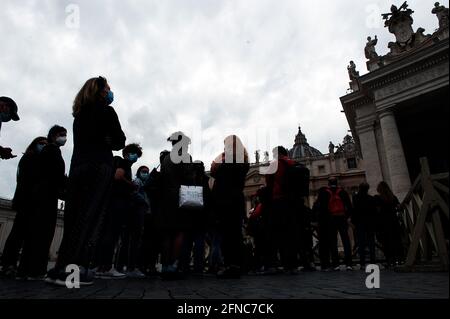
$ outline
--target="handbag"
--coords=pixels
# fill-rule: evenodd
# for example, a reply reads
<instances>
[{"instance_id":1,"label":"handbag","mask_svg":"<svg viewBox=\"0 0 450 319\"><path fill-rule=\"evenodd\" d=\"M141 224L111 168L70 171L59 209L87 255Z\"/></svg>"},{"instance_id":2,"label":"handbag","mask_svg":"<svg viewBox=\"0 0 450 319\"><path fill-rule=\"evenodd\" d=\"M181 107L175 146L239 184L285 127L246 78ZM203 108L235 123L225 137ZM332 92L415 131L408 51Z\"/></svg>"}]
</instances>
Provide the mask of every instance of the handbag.
<instances>
[{"instance_id":1,"label":"handbag","mask_svg":"<svg viewBox=\"0 0 450 319\"><path fill-rule=\"evenodd\" d=\"M204 204L203 195L203 187L201 186L190 186L182 185L180 186L179 195L179 207L182 208L191 208L198 209L203 208Z\"/></svg>"}]
</instances>

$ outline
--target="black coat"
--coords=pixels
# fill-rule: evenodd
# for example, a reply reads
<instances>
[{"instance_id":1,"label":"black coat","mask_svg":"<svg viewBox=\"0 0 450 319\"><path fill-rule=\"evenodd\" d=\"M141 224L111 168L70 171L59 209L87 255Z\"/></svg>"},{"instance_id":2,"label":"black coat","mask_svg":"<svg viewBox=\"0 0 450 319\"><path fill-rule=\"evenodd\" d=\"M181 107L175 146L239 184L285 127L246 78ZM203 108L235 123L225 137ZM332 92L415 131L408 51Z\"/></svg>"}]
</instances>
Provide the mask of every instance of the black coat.
<instances>
[{"instance_id":1,"label":"black coat","mask_svg":"<svg viewBox=\"0 0 450 319\"><path fill-rule=\"evenodd\" d=\"M39 171L37 179L37 183L38 191L42 196L50 198L58 198L63 199L66 185L65 164L60 148L54 144L47 144L39 155Z\"/></svg>"},{"instance_id":2,"label":"black coat","mask_svg":"<svg viewBox=\"0 0 450 319\"><path fill-rule=\"evenodd\" d=\"M217 164L216 168L212 174L214 178L214 185L212 191L212 198L214 207L214 211L218 219L221 220L230 218L235 219L244 219L246 215L245 198L243 192L246 178L249 168L249 163L222 163Z\"/></svg>"},{"instance_id":3,"label":"black coat","mask_svg":"<svg viewBox=\"0 0 450 319\"><path fill-rule=\"evenodd\" d=\"M31 197L33 186L37 181L37 177L40 169L39 166L39 159L37 153L29 153L23 155L19 162L17 172L17 184L14 196L12 202L12 206L13 210L20 211L30 207L32 202Z\"/></svg>"},{"instance_id":4,"label":"black coat","mask_svg":"<svg viewBox=\"0 0 450 319\"><path fill-rule=\"evenodd\" d=\"M77 165L83 163L89 162L98 163L106 163L112 166L113 162L113 150L117 151L122 149L125 145L126 136L123 132L117 115L114 109L110 106L96 105L86 106L75 119L73 125L73 131L74 147L71 166Z\"/></svg>"},{"instance_id":5,"label":"black coat","mask_svg":"<svg viewBox=\"0 0 450 319\"><path fill-rule=\"evenodd\" d=\"M375 230L377 223L377 218L376 201L374 197L368 194L361 194L357 193L353 198L353 204L352 223L356 226L360 225L370 229Z\"/></svg>"},{"instance_id":6,"label":"black coat","mask_svg":"<svg viewBox=\"0 0 450 319\"><path fill-rule=\"evenodd\" d=\"M173 163L170 156L166 156L161 165L160 181L161 193L161 210L159 215L157 218L157 224L161 230L178 231L182 231L186 230L190 227L191 222L184 210L179 208L179 191L181 185L195 185L191 179L192 160L186 163Z\"/></svg>"}]
</instances>

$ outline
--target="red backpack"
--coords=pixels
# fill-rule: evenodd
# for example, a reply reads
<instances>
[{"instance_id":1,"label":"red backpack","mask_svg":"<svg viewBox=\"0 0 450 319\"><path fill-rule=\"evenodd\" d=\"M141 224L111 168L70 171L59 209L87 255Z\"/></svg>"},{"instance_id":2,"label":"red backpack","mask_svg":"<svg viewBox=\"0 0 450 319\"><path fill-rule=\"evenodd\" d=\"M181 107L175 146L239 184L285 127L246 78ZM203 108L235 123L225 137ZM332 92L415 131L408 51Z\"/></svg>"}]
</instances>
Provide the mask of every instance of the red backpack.
<instances>
[{"instance_id":1,"label":"red backpack","mask_svg":"<svg viewBox=\"0 0 450 319\"><path fill-rule=\"evenodd\" d=\"M340 216L345 215L345 206L342 199L340 195L341 189L337 188L335 192L332 192L328 187L327 191L330 195L329 201L328 204L328 209L331 215L336 216Z\"/></svg>"}]
</instances>

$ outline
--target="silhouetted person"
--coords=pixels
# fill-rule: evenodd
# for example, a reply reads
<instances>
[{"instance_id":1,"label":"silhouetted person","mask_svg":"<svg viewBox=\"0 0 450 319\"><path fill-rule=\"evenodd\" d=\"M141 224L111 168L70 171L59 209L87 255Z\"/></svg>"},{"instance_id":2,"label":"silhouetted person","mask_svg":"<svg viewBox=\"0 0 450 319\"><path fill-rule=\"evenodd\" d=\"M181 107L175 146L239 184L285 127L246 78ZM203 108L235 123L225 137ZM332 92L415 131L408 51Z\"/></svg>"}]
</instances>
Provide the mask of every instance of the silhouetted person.
<instances>
[{"instance_id":1,"label":"silhouetted person","mask_svg":"<svg viewBox=\"0 0 450 319\"><path fill-rule=\"evenodd\" d=\"M144 231L141 252L141 257L142 271L147 275L154 275L157 273L156 264L161 251L162 239L163 236L160 228L158 222L161 218L162 198L161 172L155 167L150 173L149 179L144 187L150 203L150 214L146 214L144 217ZM159 168L164 160L164 158L170 154L170 152L165 150L161 152L159 158L160 161Z\"/></svg>"},{"instance_id":2,"label":"silhouetted person","mask_svg":"<svg viewBox=\"0 0 450 319\"><path fill-rule=\"evenodd\" d=\"M339 270L340 261L339 260L337 234L339 233L344 247L345 261L348 271L352 269L352 256L351 245L348 233L348 220L351 215L352 205L348 193L338 186L338 182L336 178L330 178L328 187L324 187L320 189L316 205L319 212L318 216L319 222L319 250L322 270L329 270L330 264L330 254L334 270Z\"/></svg>"},{"instance_id":3,"label":"silhouetted person","mask_svg":"<svg viewBox=\"0 0 450 319\"><path fill-rule=\"evenodd\" d=\"M221 237L221 248L224 260L224 269L220 270L217 274L219 278L235 278L240 277L242 262L243 240L242 232L243 222L246 214L245 205L245 198L243 192L246 176L249 169L248 154L240 139L235 135L230 135L225 140L224 152L215 159L211 166L211 176L215 179L212 191L213 205L214 213L217 217L218 223L217 227Z\"/></svg>"},{"instance_id":4,"label":"silhouetted person","mask_svg":"<svg viewBox=\"0 0 450 319\"><path fill-rule=\"evenodd\" d=\"M63 127L56 125L49 130L47 138L48 144L44 147L39 155L39 171L33 186L31 198L33 202L33 207L31 217L31 226L25 239L17 276L22 278L43 279L47 273L48 259L50 247L53 239L56 226L58 210L58 199L65 199L66 180L65 169L65 163L60 148L66 144L67 136L67 130Z\"/></svg>"},{"instance_id":5,"label":"silhouetted person","mask_svg":"<svg viewBox=\"0 0 450 319\"><path fill-rule=\"evenodd\" d=\"M363 269L365 268L366 260L366 248L369 248L370 258L370 263L373 264L376 262L375 247L375 235L377 223L376 216L376 203L374 197L368 194L370 186L366 183L361 183L359 186L359 191L353 198L353 211L351 219L356 228L356 235L361 267Z\"/></svg>"},{"instance_id":6,"label":"silhouetted person","mask_svg":"<svg viewBox=\"0 0 450 319\"><path fill-rule=\"evenodd\" d=\"M117 271L113 265L116 261L114 255L116 247L130 217L131 212L132 196L133 192L137 190L138 186L132 182L132 166L142 155L142 148L137 144L129 144L123 148L122 153L123 157L117 156L114 157L114 164L115 172L111 196L101 236L99 242L97 252L98 256L97 269L95 276L99 278L111 279L122 278L126 276L124 273Z\"/></svg>"},{"instance_id":7,"label":"silhouetted person","mask_svg":"<svg viewBox=\"0 0 450 319\"><path fill-rule=\"evenodd\" d=\"M281 262L285 271L294 274L296 273L297 263L296 259L298 239L298 221L296 212L296 208L293 201L288 188L288 173L291 167L295 166L295 162L289 158L287 150L283 146L278 146L273 151L274 159L270 165L278 167L273 174L266 174L266 184L270 193L270 223L272 231L271 242L273 245L272 255L276 256L278 251L280 252Z\"/></svg>"},{"instance_id":8,"label":"silhouetted person","mask_svg":"<svg viewBox=\"0 0 450 319\"><path fill-rule=\"evenodd\" d=\"M27 148L18 165L17 174L17 184L12 204L12 208L16 213L12 229L5 244L1 261L3 274L7 276L15 276L16 274L20 250L22 249L29 228L32 226L30 221L35 203L32 199L34 186L37 181L38 174L40 173L39 159L39 155L47 143L47 137L36 137Z\"/></svg>"},{"instance_id":9,"label":"silhouetted person","mask_svg":"<svg viewBox=\"0 0 450 319\"><path fill-rule=\"evenodd\" d=\"M69 175L69 182L64 217L64 233L55 269L51 270L48 274L48 281L64 286L67 275L64 270L68 264L75 264L80 266L80 284L93 284L93 273L87 270L93 258L95 249L109 200L114 173L113 162L113 150L118 151L124 147L126 138L123 132L115 110L110 106L113 101L113 94L106 79L102 77L88 79L77 95L73 104L74 124L73 122L74 146Z\"/></svg>"},{"instance_id":10,"label":"silhouetted person","mask_svg":"<svg viewBox=\"0 0 450 319\"><path fill-rule=\"evenodd\" d=\"M387 266L392 266L401 262L404 256L401 238L401 229L399 219L397 214L400 203L396 196L395 196L386 182L382 181L377 186L377 194L375 197L377 207L380 230L380 238L386 259Z\"/></svg>"},{"instance_id":11,"label":"silhouetted person","mask_svg":"<svg viewBox=\"0 0 450 319\"><path fill-rule=\"evenodd\" d=\"M180 272L179 265L184 237L189 221L185 210L180 207L180 189L182 185L188 185L189 181L189 172L191 168L192 158L188 152L188 148L190 143L190 138L181 132L174 132L167 140L172 143L172 149L170 154L164 158L161 167L161 190L162 192L161 213L158 219L158 226L163 236L161 261L162 265L161 275L163 279L178 279L182 277L182 273Z\"/></svg>"}]
</instances>

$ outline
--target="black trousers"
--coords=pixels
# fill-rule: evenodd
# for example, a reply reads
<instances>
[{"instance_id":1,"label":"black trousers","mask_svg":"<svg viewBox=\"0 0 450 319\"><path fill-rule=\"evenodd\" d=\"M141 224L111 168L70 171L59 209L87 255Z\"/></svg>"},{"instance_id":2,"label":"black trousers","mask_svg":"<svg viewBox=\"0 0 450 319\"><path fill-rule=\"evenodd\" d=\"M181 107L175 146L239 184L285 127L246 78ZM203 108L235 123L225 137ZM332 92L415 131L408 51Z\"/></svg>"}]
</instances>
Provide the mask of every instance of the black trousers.
<instances>
[{"instance_id":1,"label":"black trousers","mask_svg":"<svg viewBox=\"0 0 450 319\"><path fill-rule=\"evenodd\" d=\"M220 216L218 228L222 240L221 243L221 250L225 267L226 266L242 266L243 242L243 235L242 231L243 223L243 218L241 214L240 210L232 209L235 207L230 207L230 211L221 211Z\"/></svg>"},{"instance_id":2,"label":"black trousers","mask_svg":"<svg viewBox=\"0 0 450 319\"><path fill-rule=\"evenodd\" d=\"M130 203L129 199L115 196L111 199L100 238L97 246L96 261L96 266L106 269L110 269L115 260L115 253L118 246L121 235L125 232L128 216L130 213Z\"/></svg>"},{"instance_id":3,"label":"black trousers","mask_svg":"<svg viewBox=\"0 0 450 319\"><path fill-rule=\"evenodd\" d=\"M69 186L65 208L64 221L64 232L59 254L56 268L64 270L65 266L69 264L77 264L85 267L89 267L94 257L95 248L102 228L110 195L113 177L113 169L112 164L91 162L72 167L69 177Z\"/></svg>"},{"instance_id":4,"label":"black trousers","mask_svg":"<svg viewBox=\"0 0 450 319\"><path fill-rule=\"evenodd\" d=\"M39 193L43 196L36 196L35 208L32 213L29 220L29 224L26 228L27 233L24 241L22 254L18 270L18 274L21 276L42 276L47 273L47 269L49 257L49 251L54 235L57 219L57 203L58 205L57 195L46 197L46 189L41 188Z\"/></svg>"},{"instance_id":5,"label":"black trousers","mask_svg":"<svg viewBox=\"0 0 450 319\"><path fill-rule=\"evenodd\" d=\"M143 271L149 270L150 271L154 271L158 260L158 257L161 252L162 235L161 235L159 230L156 226L155 217L154 211L152 214L144 214L144 231L142 241L140 256L140 262Z\"/></svg>"},{"instance_id":6,"label":"black trousers","mask_svg":"<svg viewBox=\"0 0 450 319\"><path fill-rule=\"evenodd\" d=\"M17 210L12 229L6 241L1 260L1 264L4 269L9 266L17 267L17 263L19 259L19 253L23 246L26 236L28 228L30 224L29 217L30 219L30 209L23 208Z\"/></svg>"},{"instance_id":7,"label":"black trousers","mask_svg":"<svg viewBox=\"0 0 450 319\"><path fill-rule=\"evenodd\" d=\"M357 237L358 251L360 258L360 263L363 267L366 263L366 248L369 248L370 263L375 263L376 259L375 250L375 231L372 226L361 223L361 224L356 225L356 233Z\"/></svg>"},{"instance_id":8,"label":"black trousers","mask_svg":"<svg viewBox=\"0 0 450 319\"><path fill-rule=\"evenodd\" d=\"M270 215L268 223L269 238L267 242L271 243L272 258L276 258L277 253L279 250L281 261L281 263L285 269L292 269L297 267L297 260L298 240L299 236L298 231L298 221L294 210L290 202L284 199L273 200L271 207L268 211Z\"/></svg>"},{"instance_id":9,"label":"black trousers","mask_svg":"<svg viewBox=\"0 0 450 319\"><path fill-rule=\"evenodd\" d=\"M122 269L125 265L128 271L133 270L136 268L142 268L140 256L144 231L144 218L148 211L148 206L142 205L133 205L126 216L126 224L121 235L121 241L119 257L117 268Z\"/></svg>"},{"instance_id":10,"label":"black trousers","mask_svg":"<svg viewBox=\"0 0 450 319\"><path fill-rule=\"evenodd\" d=\"M329 217L321 218L319 221L319 251L322 268L330 267L330 255L331 257L333 267L340 265L337 242L337 235L339 232L344 248L345 259L344 261L347 266L352 266L352 256L351 245L348 233L348 225L346 216L331 216Z\"/></svg>"}]
</instances>

